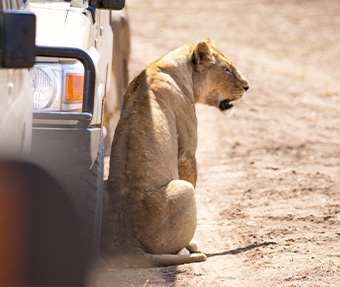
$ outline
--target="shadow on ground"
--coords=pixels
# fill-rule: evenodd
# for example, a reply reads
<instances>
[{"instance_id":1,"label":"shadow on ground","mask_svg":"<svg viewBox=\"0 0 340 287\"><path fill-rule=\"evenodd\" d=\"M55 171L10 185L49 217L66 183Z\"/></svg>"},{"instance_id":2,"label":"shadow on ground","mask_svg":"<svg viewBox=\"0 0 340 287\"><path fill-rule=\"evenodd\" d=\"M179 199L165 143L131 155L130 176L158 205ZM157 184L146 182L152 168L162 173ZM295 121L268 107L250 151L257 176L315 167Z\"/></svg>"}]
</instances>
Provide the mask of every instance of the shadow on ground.
<instances>
[{"instance_id":1,"label":"shadow on ground","mask_svg":"<svg viewBox=\"0 0 340 287\"><path fill-rule=\"evenodd\" d=\"M235 255L241 253L257 248L265 246L274 245L278 244L275 242L263 242L265 243L257 244L253 244L246 247L234 249L235 250L226 251L218 253L213 253L207 254L205 255L209 258L210 257L228 255Z\"/></svg>"}]
</instances>

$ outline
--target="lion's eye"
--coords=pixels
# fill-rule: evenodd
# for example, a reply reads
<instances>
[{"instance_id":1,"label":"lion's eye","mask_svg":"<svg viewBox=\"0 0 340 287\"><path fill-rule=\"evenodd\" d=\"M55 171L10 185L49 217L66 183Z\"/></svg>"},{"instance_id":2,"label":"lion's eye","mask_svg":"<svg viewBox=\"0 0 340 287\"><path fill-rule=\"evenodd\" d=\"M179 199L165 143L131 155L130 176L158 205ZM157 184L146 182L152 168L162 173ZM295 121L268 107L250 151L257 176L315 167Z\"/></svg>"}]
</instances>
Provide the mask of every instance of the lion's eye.
<instances>
[{"instance_id":1,"label":"lion's eye","mask_svg":"<svg viewBox=\"0 0 340 287\"><path fill-rule=\"evenodd\" d=\"M231 71L227 66L225 69L227 73L231 73Z\"/></svg>"}]
</instances>

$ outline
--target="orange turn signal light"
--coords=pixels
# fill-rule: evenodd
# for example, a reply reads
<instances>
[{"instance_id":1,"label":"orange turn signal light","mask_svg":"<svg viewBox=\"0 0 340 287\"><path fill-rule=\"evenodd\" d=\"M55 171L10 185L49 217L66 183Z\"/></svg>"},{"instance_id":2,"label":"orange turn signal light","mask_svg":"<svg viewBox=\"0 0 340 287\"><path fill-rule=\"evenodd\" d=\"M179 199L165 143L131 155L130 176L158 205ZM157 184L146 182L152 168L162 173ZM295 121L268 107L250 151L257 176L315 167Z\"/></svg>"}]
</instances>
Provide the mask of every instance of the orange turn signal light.
<instances>
[{"instance_id":1,"label":"orange turn signal light","mask_svg":"<svg viewBox=\"0 0 340 287\"><path fill-rule=\"evenodd\" d=\"M81 101L83 98L84 74L72 74L70 73L66 75L65 95L65 99L68 101Z\"/></svg>"}]
</instances>

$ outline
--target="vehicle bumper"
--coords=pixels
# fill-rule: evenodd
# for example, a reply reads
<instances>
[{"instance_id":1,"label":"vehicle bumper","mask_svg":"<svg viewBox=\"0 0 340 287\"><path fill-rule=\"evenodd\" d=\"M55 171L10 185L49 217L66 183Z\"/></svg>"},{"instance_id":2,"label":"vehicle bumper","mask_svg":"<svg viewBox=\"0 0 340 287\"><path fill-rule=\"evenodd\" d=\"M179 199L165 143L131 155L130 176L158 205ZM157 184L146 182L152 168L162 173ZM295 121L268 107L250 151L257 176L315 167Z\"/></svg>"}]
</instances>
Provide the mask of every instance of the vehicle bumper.
<instances>
[{"instance_id":1,"label":"vehicle bumper","mask_svg":"<svg viewBox=\"0 0 340 287\"><path fill-rule=\"evenodd\" d=\"M64 174L66 169L67 170L72 173L78 173L90 169L97 156L99 141L102 129L93 127L84 129L70 128L34 127L32 134L32 160L54 174Z\"/></svg>"}]
</instances>

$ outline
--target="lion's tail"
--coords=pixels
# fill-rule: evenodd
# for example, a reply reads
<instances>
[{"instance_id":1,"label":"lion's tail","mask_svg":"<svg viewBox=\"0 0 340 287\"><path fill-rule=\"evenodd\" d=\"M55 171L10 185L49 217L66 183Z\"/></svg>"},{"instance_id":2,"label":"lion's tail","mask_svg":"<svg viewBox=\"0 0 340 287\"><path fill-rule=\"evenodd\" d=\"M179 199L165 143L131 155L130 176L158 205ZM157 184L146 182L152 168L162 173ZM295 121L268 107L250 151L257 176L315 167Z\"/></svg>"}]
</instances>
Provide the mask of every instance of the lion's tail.
<instances>
[{"instance_id":1,"label":"lion's tail","mask_svg":"<svg viewBox=\"0 0 340 287\"><path fill-rule=\"evenodd\" d=\"M205 254L201 253L179 254L155 254L145 253L140 256L144 258L143 259L141 263L143 262L146 266L151 266L158 267L163 266L176 265L190 263L206 261L207 258Z\"/></svg>"},{"instance_id":2,"label":"lion's tail","mask_svg":"<svg viewBox=\"0 0 340 287\"><path fill-rule=\"evenodd\" d=\"M139 248L137 252L125 253L126 254L118 253L112 257L108 257L104 255L104 259L109 265L117 267L122 267L120 266L129 267L145 267L143 268L152 267L157 267L183 264L206 261L207 259L206 255L200 252L191 253L184 247L185 252L181 252L177 254L154 254L148 253Z\"/></svg>"}]
</instances>

